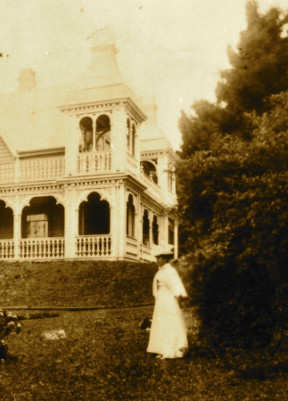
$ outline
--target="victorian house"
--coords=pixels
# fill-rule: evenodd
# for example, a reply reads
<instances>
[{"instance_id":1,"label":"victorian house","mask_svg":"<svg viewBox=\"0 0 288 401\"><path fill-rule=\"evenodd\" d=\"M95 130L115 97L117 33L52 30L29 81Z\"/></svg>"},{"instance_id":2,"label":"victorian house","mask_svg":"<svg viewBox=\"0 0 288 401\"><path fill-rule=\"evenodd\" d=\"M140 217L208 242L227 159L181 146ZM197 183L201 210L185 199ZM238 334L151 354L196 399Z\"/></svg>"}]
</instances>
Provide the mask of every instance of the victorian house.
<instances>
[{"instance_id":1,"label":"victorian house","mask_svg":"<svg viewBox=\"0 0 288 401\"><path fill-rule=\"evenodd\" d=\"M34 71L28 68L19 72L19 88L17 92L0 96L0 260L95 259L149 261L152 247L160 242L174 244L177 258L178 226L176 211L175 172L176 155L162 132L156 127L156 106L137 99L124 82L117 64L116 51L111 33L105 29L93 34L89 40L91 44L91 62L86 72L73 84L55 88L38 88Z\"/></svg>"}]
</instances>

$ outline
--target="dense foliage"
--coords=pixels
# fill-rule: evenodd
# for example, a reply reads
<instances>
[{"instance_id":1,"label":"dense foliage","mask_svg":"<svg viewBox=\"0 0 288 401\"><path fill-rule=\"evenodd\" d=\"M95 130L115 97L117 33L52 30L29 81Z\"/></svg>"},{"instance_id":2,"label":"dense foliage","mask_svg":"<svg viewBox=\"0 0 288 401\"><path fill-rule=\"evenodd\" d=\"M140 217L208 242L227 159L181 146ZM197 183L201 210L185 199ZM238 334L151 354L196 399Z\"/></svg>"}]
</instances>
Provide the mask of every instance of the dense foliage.
<instances>
[{"instance_id":1,"label":"dense foliage","mask_svg":"<svg viewBox=\"0 0 288 401\"><path fill-rule=\"evenodd\" d=\"M257 117L255 113L248 115L256 129L251 133L251 141L245 141L233 136L221 136L212 142L209 150L195 152L192 156L181 161L178 168L178 191L187 251L193 266L189 279L190 292L198 309L203 333L209 334L214 343L247 347L268 344L287 327L288 265L288 138L288 93L273 96L270 100L272 107L270 112Z\"/></svg>"},{"instance_id":2,"label":"dense foliage","mask_svg":"<svg viewBox=\"0 0 288 401\"><path fill-rule=\"evenodd\" d=\"M256 2L252 0L247 3L246 11L247 15L247 28L240 33L240 39L236 50L228 47L228 55L231 68L221 72L221 78L216 89L217 104L202 100L193 104L193 114L187 115L183 111L179 124L182 135L182 152L184 157L189 157L194 151L209 149L216 136L228 134L236 135L244 139L250 139L251 129L255 128L252 121L245 114L255 111L259 115L270 110L271 106L269 99L271 95L279 93L288 89L288 39L287 32L288 12L283 12L276 8L272 8L264 14L260 14Z\"/></svg>"}]
</instances>

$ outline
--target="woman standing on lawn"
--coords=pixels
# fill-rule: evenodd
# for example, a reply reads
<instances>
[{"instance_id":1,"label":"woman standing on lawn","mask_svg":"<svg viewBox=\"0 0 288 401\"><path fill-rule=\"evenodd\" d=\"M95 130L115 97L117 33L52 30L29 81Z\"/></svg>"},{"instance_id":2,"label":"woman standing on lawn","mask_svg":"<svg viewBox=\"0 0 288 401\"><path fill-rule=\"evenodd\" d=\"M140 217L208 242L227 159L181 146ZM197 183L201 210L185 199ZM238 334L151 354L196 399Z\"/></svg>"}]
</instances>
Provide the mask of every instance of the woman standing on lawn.
<instances>
[{"instance_id":1,"label":"woman standing on lawn","mask_svg":"<svg viewBox=\"0 0 288 401\"><path fill-rule=\"evenodd\" d=\"M155 298L155 305L153 315L147 352L159 354L156 356L161 359L170 358L180 358L184 356L188 346L187 335L187 331L182 313L178 302L178 298L187 296L184 286L175 268L169 263L173 258L172 246L158 246L153 253L156 258L159 269L154 278L153 283L153 294Z\"/></svg>"}]
</instances>

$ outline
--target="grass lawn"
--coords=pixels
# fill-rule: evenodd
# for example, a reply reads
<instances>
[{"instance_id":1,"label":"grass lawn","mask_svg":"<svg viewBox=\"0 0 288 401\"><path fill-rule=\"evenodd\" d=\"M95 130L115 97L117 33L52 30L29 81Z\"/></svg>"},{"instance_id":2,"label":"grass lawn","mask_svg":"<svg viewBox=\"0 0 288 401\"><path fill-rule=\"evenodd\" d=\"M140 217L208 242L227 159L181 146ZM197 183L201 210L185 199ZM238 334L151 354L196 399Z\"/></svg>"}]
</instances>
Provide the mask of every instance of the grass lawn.
<instances>
[{"instance_id":1,"label":"grass lawn","mask_svg":"<svg viewBox=\"0 0 288 401\"><path fill-rule=\"evenodd\" d=\"M189 329L189 337L191 348L186 358L175 360L159 360L146 353L148 334L139 328L139 322L146 316L151 316L153 307L147 306L136 308L127 308L73 312L57 311L58 316L48 318L23 320L24 326L19 335L11 335L8 339L10 357L5 364L0 365L0 400L15 401L50 401L54 400L83 401L110 401L123 400L156 401L262 400L288 400L287 376L287 369L270 370L264 377L245 377L227 366L223 361L207 350L198 347L193 336L193 323L190 310L186 308L185 313ZM130 305L135 298L137 303L151 303L151 281L156 267L152 265L119 264L118 268L109 264L101 267L96 263L69 264L57 262L50 265L50 274L48 264L2 264L0 271L6 286L1 288L0 299L6 305L27 304L33 306L87 306L99 303L103 306L121 306ZM66 338L54 341L44 340L41 334L49 329L65 329ZM75 278L68 271L74 265ZM135 295L131 285L136 287L138 294ZM19 316L28 312L19 310ZM101 286L104 296L100 297ZM141 269L144 275L141 280ZM41 279L40 269L43 274Z\"/></svg>"}]
</instances>

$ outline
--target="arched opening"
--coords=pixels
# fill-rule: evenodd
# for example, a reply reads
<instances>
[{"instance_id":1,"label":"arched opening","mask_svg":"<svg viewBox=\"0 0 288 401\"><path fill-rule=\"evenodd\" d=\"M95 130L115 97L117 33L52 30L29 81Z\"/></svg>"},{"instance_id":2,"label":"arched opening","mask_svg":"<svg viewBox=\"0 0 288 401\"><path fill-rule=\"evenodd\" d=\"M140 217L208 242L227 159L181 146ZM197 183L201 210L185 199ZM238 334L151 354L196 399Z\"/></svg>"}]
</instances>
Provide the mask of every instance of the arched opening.
<instances>
[{"instance_id":1,"label":"arched opening","mask_svg":"<svg viewBox=\"0 0 288 401\"><path fill-rule=\"evenodd\" d=\"M135 207L133 201L133 196L130 194L129 193L128 200L126 206L126 232L127 236L134 237L135 237Z\"/></svg>"},{"instance_id":2,"label":"arched opening","mask_svg":"<svg viewBox=\"0 0 288 401\"><path fill-rule=\"evenodd\" d=\"M111 132L110 118L106 115L102 115L97 118L96 123L96 150L99 151L109 151L110 149L110 143L111 139L110 130Z\"/></svg>"},{"instance_id":3,"label":"arched opening","mask_svg":"<svg viewBox=\"0 0 288 401\"><path fill-rule=\"evenodd\" d=\"M149 210L145 209L143 215L143 221L142 225L143 237L142 235L143 239L142 240L144 245L149 245L150 239L149 231L150 225L149 217L148 215L148 211Z\"/></svg>"},{"instance_id":4,"label":"arched opening","mask_svg":"<svg viewBox=\"0 0 288 401\"><path fill-rule=\"evenodd\" d=\"M159 239L158 237L159 233L159 229L158 220L156 215L154 215L153 218L152 227L153 243L156 245L158 245Z\"/></svg>"},{"instance_id":5,"label":"arched opening","mask_svg":"<svg viewBox=\"0 0 288 401\"><path fill-rule=\"evenodd\" d=\"M55 198L51 196L46 197L36 197L31 199L30 206L23 207L22 216L22 238L35 238L58 237L64 237L64 209L63 205L57 204Z\"/></svg>"},{"instance_id":6,"label":"arched opening","mask_svg":"<svg viewBox=\"0 0 288 401\"><path fill-rule=\"evenodd\" d=\"M4 201L0 200L0 239L12 239L13 237L13 212L11 208L7 207Z\"/></svg>"},{"instance_id":7,"label":"arched opening","mask_svg":"<svg viewBox=\"0 0 288 401\"><path fill-rule=\"evenodd\" d=\"M175 227L175 223L173 219L169 218L168 219L168 242L169 244L173 244L174 246L174 237Z\"/></svg>"},{"instance_id":8,"label":"arched opening","mask_svg":"<svg viewBox=\"0 0 288 401\"><path fill-rule=\"evenodd\" d=\"M130 135L131 127L130 120L131 119L127 118L127 128L126 143L128 151L129 151L130 145Z\"/></svg>"},{"instance_id":9,"label":"arched opening","mask_svg":"<svg viewBox=\"0 0 288 401\"><path fill-rule=\"evenodd\" d=\"M79 126L82 134L82 144L80 147L80 151L88 151L92 150L93 146L93 122L91 118L89 117L85 117L80 120Z\"/></svg>"},{"instance_id":10,"label":"arched opening","mask_svg":"<svg viewBox=\"0 0 288 401\"><path fill-rule=\"evenodd\" d=\"M142 161L141 164L142 172L151 180L155 183L158 184L158 179L156 167L152 162L148 161L144 160L146 161Z\"/></svg>"},{"instance_id":11,"label":"arched opening","mask_svg":"<svg viewBox=\"0 0 288 401\"><path fill-rule=\"evenodd\" d=\"M172 192L174 187L175 175L175 169L171 163L169 163L168 168L168 172L167 170L168 176L168 189Z\"/></svg>"},{"instance_id":12,"label":"arched opening","mask_svg":"<svg viewBox=\"0 0 288 401\"><path fill-rule=\"evenodd\" d=\"M132 126L132 130L131 145L131 153L134 157L135 156L135 152L136 136L136 128L134 123Z\"/></svg>"},{"instance_id":13,"label":"arched opening","mask_svg":"<svg viewBox=\"0 0 288 401\"><path fill-rule=\"evenodd\" d=\"M108 234L110 231L110 208L109 203L105 200L100 200L100 195L94 192L89 195L87 201L83 201L80 205L79 210L79 235L87 235Z\"/></svg>"}]
</instances>

